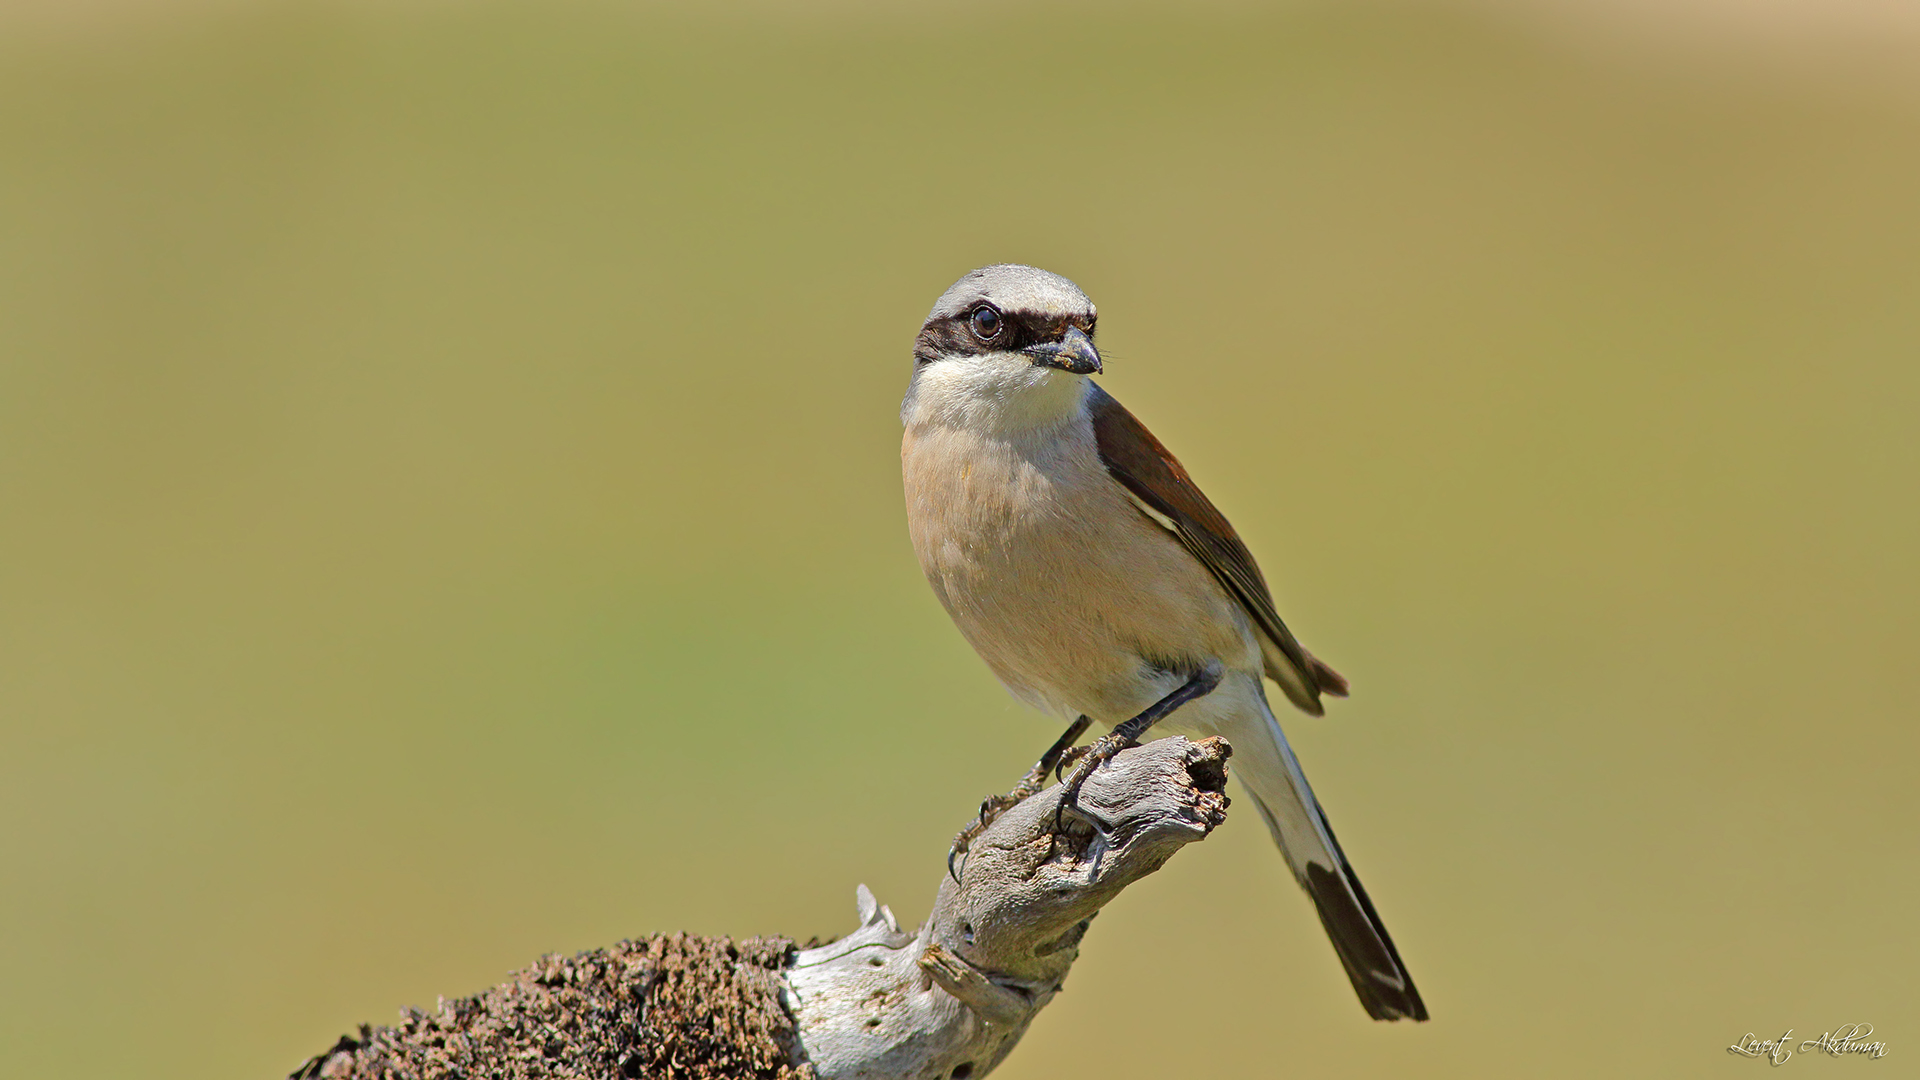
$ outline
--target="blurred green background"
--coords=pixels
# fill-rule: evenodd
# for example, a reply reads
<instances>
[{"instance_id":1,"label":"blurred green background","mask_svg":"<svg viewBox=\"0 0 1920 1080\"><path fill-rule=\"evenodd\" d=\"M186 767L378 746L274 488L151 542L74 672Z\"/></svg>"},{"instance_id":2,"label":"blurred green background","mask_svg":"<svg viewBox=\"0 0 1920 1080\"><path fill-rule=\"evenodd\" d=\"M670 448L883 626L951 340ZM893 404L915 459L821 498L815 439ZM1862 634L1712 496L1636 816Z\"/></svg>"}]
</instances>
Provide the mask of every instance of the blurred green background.
<instances>
[{"instance_id":1,"label":"blurred green background","mask_svg":"<svg viewBox=\"0 0 1920 1080\"><path fill-rule=\"evenodd\" d=\"M1027 260L1072 276L1100 303L1109 387L1178 451L1262 557L1291 625L1356 683L1353 699L1289 729L1436 1017L1426 1026L1370 1024L1262 829L1243 815L1121 898L1098 922L1069 984L1001 1076L1703 1076L1765 1067L1724 1052L1736 1037L1870 1021L1898 1060L1920 1051L1915 701L1920 695L1920 80L1787 39L1747 47L1448 6L842 8L824 13L527 3L229 5L0 23L0 1008L0 1046L9 1076L278 1077L356 1023L484 988L535 957L659 931L832 935L851 930L857 882L917 922L936 888L947 840L982 794L1003 789L1057 732L1002 693L927 593L905 536L895 452L911 339L934 296L973 265Z\"/></svg>"}]
</instances>

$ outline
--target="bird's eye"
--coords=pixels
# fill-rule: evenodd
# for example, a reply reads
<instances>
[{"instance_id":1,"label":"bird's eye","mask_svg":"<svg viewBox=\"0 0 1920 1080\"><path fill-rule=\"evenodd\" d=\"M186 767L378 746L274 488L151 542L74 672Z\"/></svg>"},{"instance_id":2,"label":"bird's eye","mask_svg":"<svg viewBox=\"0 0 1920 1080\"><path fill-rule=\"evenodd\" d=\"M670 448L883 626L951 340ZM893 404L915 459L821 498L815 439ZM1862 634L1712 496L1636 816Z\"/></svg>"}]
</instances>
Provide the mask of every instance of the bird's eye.
<instances>
[{"instance_id":1,"label":"bird's eye","mask_svg":"<svg viewBox=\"0 0 1920 1080\"><path fill-rule=\"evenodd\" d=\"M991 307L983 305L973 311L970 321L972 330L977 337L984 341L990 340L999 334L1003 325L1001 315Z\"/></svg>"}]
</instances>

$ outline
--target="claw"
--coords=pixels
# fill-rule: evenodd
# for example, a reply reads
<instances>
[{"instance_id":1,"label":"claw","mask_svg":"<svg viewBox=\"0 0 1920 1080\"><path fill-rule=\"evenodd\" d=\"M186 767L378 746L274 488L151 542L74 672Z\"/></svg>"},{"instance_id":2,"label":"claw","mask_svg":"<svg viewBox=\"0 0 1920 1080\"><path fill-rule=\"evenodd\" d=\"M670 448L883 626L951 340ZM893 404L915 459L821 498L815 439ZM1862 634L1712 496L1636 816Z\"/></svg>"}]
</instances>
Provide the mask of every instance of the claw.
<instances>
[{"instance_id":1,"label":"claw","mask_svg":"<svg viewBox=\"0 0 1920 1080\"><path fill-rule=\"evenodd\" d=\"M1086 852L1093 859L1087 884L1096 882L1106 854L1112 850L1111 835L1107 823L1070 801L1074 792L1064 792L1060 803L1056 805L1055 822L1049 841L1048 860L1053 857L1060 839L1067 831L1066 818L1068 814L1087 825L1092 833ZM1101 762L1089 767L1089 771L1105 763Z\"/></svg>"},{"instance_id":2,"label":"claw","mask_svg":"<svg viewBox=\"0 0 1920 1080\"><path fill-rule=\"evenodd\" d=\"M1089 852L1092 856L1092 865L1089 872L1088 884L1092 884L1097 881L1104 856L1110 849L1107 831L1096 825L1094 835L1089 847Z\"/></svg>"}]
</instances>

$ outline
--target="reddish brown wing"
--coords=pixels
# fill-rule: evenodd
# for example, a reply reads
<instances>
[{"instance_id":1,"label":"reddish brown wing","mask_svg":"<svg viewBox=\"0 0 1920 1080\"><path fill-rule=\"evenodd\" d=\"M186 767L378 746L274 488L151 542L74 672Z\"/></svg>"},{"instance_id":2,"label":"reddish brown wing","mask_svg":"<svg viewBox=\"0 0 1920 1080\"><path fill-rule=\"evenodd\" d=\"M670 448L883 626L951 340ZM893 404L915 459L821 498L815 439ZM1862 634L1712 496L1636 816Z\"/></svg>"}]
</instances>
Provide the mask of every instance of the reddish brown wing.
<instances>
[{"instance_id":1,"label":"reddish brown wing","mask_svg":"<svg viewBox=\"0 0 1920 1080\"><path fill-rule=\"evenodd\" d=\"M1177 538L1222 584L1243 607L1293 670L1269 671L1298 707L1313 715L1322 715L1321 691L1345 697L1347 681L1302 648L1277 613L1263 574L1229 522L1197 487L1179 461L1121 404L1096 384L1091 387L1088 402L1099 453L1110 474L1136 498L1171 523Z\"/></svg>"}]
</instances>

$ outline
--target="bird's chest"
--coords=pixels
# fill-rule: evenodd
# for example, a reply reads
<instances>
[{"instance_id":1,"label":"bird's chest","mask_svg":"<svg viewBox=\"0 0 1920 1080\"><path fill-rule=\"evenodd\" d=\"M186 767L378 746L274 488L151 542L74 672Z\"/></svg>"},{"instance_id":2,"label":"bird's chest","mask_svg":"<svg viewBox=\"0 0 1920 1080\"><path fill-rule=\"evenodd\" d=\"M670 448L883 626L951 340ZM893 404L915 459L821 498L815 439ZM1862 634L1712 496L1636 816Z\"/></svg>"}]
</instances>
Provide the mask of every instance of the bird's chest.
<instances>
[{"instance_id":1,"label":"bird's chest","mask_svg":"<svg viewBox=\"0 0 1920 1080\"><path fill-rule=\"evenodd\" d=\"M1098 460L1090 435L1073 432L1030 444L957 430L909 431L903 446L903 469L912 538L924 571L956 619L1008 616L1013 608L1069 605L1100 576L1111 552L1091 525L1127 507Z\"/></svg>"},{"instance_id":2,"label":"bird's chest","mask_svg":"<svg viewBox=\"0 0 1920 1080\"><path fill-rule=\"evenodd\" d=\"M1060 432L1038 446L959 430L909 430L902 449L911 536L927 579L965 637L1008 688L1035 704L1066 716L1084 712L1108 724L1128 715L1165 692L1156 685L1169 669L1245 652L1244 631L1224 593L1171 536L1140 514L1100 461L1091 430Z\"/></svg>"}]
</instances>

